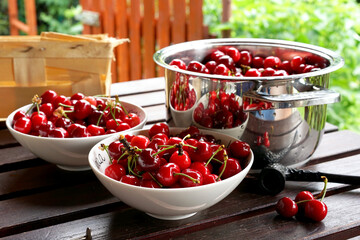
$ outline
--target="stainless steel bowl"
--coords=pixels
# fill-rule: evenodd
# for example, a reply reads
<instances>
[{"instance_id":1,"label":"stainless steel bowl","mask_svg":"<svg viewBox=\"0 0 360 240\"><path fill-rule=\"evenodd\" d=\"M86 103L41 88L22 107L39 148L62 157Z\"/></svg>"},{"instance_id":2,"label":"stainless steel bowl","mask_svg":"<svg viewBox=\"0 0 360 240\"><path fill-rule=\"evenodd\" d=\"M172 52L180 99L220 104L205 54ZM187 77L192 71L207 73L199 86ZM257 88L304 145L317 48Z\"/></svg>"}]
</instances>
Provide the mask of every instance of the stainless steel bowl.
<instances>
[{"instance_id":1,"label":"stainless steel bowl","mask_svg":"<svg viewBox=\"0 0 360 240\"><path fill-rule=\"evenodd\" d=\"M249 112L247 123L239 137L250 144L255 154L254 169L260 169L270 163L279 163L286 166L297 167L308 161L318 146L324 131L327 104L338 102L340 98L340 94L329 89L330 73L342 67L344 63L342 57L332 51L316 46L296 42L268 39L217 39L203 40L181 43L164 48L154 53L154 59L157 64L165 68L166 92L166 105L169 110L169 98L171 88L176 79L186 79L196 92L197 101L210 92L224 86L228 92L232 92L241 97L243 104L246 104L245 111ZM192 60L201 61L213 51L222 46L234 46L240 50L245 49L250 51L253 55L266 56L272 55L277 56L284 60L291 60L293 56L311 57L316 56L327 62L327 67L317 71L286 76L257 78L251 77L237 77L206 74L182 70L169 65L172 60L178 58L188 63ZM258 142L265 134L269 136L270 146L266 146ZM267 103L265 108L252 108L250 103Z\"/></svg>"}]
</instances>

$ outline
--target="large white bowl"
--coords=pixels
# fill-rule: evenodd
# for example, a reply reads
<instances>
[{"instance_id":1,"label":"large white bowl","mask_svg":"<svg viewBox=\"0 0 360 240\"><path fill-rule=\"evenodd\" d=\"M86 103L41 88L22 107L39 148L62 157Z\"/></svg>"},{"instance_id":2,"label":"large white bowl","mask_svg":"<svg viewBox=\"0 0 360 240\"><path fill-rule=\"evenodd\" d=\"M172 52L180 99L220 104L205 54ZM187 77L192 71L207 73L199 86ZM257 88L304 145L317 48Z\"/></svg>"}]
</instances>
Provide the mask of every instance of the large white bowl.
<instances>
[{"instance_id":1,"label":"large white bowl","mask_svg":"<svg viewBox=\"0 0 360 240\"><path fill-rule=\"evenodd\" d=\"M184 188L168 188L164 189L160 188L148 188L130 185L115 180L105 175L104 172L109 163L109 158L107 154L99 149L101 144L108 145L119 137L117 136L111 136L95 145L91 150L89 154L89 163L94 173L104 186L115 196L128 205L144 212L153 217L166 220L174 220L183 219L192 216L198 212L212 206L222 200L234 190L246 176L250 169L253 163L253 153L248 157L246 167L239 173L229 178L216 183L196 187ZM219 133L205 130L201 130L202 133L213 135L216 139L220 139L225 145L238 139ZM128 132L126 134L140 135L147 135L148 130L137 130ZM170 128L171 134L176 134L183 130L183 128Z\"/></svg>"},{"instance_id":2,"label":"large white bowl","mask_svg":"<svg viewBox=\"0 0 360 240\"><path fill-rule=\"evenodd\" d=\"M6 120L6 125L13 136L22 146L26 148L39 158L55 164L62 169L72 171L81 171L90 169L88 162L88 155L91 148L98 142L113 135L119 136L117 132L109 135L94 136L83 138L54 138L33 136L28 134L24 134L13 129L13 117L16 112L20 110L27 110L32 106L30 104L16 110L9 115ZM136 113L140 119L140 124L128 130L140 129L144 126L147 120L147 114L141 107L127 102L121 101L124 107L130 112Z\"/></svg>"}]
</instances>

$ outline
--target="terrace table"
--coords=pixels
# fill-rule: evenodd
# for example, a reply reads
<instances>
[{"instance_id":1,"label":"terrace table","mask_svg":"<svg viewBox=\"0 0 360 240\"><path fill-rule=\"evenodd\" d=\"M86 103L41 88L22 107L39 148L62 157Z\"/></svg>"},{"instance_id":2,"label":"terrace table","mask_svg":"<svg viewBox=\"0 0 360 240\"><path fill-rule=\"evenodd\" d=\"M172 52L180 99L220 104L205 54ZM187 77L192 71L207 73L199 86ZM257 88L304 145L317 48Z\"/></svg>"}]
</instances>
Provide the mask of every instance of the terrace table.
<instances>
[{"instance_id":1,"label":"terrace table","mask_svg":"<svg viewBox=\"0 0 360 240\"><path fill-rule=\"evenodd\" d=\"M260 194L252 187L251 178L246 179L226 198L212 207L184 220L168 221L155 219L121 202L107 191L96 178L92 171L74 172L65 171L36 157L17 143L6 128L1 122L0 140L0 238L9 239L142 239L294 239L333 239L354 238L360 235L360 186L330 183L325 201L329 210L327 217L321 222L315 223L298 221L294 219L284 219L278 216L274 210L276 202L283 196L295 197L298 192L304 190L319 193L324 183L288 182L284 191L274 196ZM334 125L326 124L326 132L319 147L304 169L360 176L360 135L350 131L339 131ZM144 107L148 114L148 127L156 122L167 120L164 108L164 78L149 79L112 84L111 95L119 95L121 99L135 103Z\"/></svg>"}]
</instances>

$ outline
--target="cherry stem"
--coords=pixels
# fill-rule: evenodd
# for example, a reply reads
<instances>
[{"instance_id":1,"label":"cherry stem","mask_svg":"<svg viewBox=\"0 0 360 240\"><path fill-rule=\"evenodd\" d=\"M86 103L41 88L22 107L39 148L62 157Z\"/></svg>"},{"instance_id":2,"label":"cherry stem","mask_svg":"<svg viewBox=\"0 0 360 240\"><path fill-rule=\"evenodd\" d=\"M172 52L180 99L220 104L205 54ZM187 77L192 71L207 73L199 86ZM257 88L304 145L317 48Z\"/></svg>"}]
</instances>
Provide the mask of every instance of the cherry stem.
<instances>
[{"instance_id":1,"label":"cherry stem","mask_svg":"<svg viewBox=\"0 0 360 240\"><path fill-rule=\"evenodd\" d=\"M107 154L109 158L110 163L112 164L113 163L112 159L108 150L108 146L104 144L101 144L99 148L103 151L105 151Z\"/></svg>"},{"instance_id":2,"label":"cherry stem","mask_svg":"<svg viewBox=\"0 0 360 240\"><path fill-rule=\"evenodd\" d=\"M317 195L316 198L320 198L321 197L320 201L324 201L322 200L324 199L326 194L327 188L328 178L327 180L326 176L321 176L321 177L324 181L324 186L320 194Z\"/></svg>"},{"instance_id":3,"label":"cherry stem","mask_svg":"<svg viewBox=\"0 0 360 240\"><path fill-rule=\"evenodd\" d=\"M223 168L216 181L218 181L220 179L224 172L226 168L227 164L228 157L227 152L225 149L224 154L224 159Z\"/></svg>"},{"instance_id":4,"label":"cherry stem","mask_svg":"<svg viewBox=\"0 0 360 240\"><path fill-rule=\"evenodd\" d=\"M225 146L224 145L220 145L222 146L218 146L220 147L214 152L205 165L206 168L207 166L211 161L213 158L214 160L215 155L220 151L224 149Z\"/></svg>"},{"instance_id":5,"label":"cherry stem","mask_svg":"<svg viewBox=\"0 0 360 240\"><path fill-rule=\"evenodd\" d=\"M99 126L102 116L103 118L104 112L101 112L101 113L96 124L98 126ZM115 122L116 122L116 121L115 120Z\"/></svg>"},{"instance_id":6,"label":"cherry stem","mask_svg":"<svg viewBox=\"0 0 360 240\"><path fill-rule=\"evenodd\" d=\"M74 108L74 106L68 105L61 103L59 103L59 106L70 108Z\"/></svg>"},{"instance_id":7,"label":"cherry stem","mask_svg":"<svg viewBox=\"0 0 360 240\"><path fill-rule=\"evenodd\" d=\"M141 176L134 172L133 169L134 168L136 167L136 159L138 156L139 155L135 155L131 156L131 154L128 158L128 167L129 173L138 177L142 177ZM132 162L132 166L130 165Z\"/></svg>"},{"instance_id":8,"label":"cherry stem","mask_svg":"<svg viewBox=\"0 0 360 240\"><path fill-rule=\"evenodd\" d=\"M149 171L148 173L153 180L162 188L163 188L163 185L152 175Z\"/></svg>"},{"instance_id":9,"label":"cherry stem","mask_svg":"<svg viewBox=\"0 0 360 240\"><path fill-rule=\"evenodd\" d=\"M182 173L175 173L172 175L180 175L188 178L194 183L200 183L200 181L186 174Z\"/></svg>"},{"instance_id":10,"label":"cherry stem","mask_svg":"<svg viewBox=\"0 0 360 240\"><path fill-rule=\"evenodd\" d=\"M115 101L115 102L120 104L121 107L124 111L127 116L129 116L129 113L128 112L120 101L118 97L119 96L116 96Z\"/></svg>"}]
</instances>

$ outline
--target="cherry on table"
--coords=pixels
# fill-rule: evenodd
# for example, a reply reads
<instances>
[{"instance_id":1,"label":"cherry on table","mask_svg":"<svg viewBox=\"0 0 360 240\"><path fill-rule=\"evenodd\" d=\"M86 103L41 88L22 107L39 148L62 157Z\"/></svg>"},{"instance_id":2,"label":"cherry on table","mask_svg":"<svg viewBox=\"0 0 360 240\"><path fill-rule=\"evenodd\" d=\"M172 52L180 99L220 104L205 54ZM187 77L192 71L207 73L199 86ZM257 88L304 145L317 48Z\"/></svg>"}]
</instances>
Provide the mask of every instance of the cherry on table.
<instances>
[{"instance_id":1,"label":"cherry on table","mask_svg":"<svg viewBox=\"0 0 360 240\"><path fill-rule=\"evenodd\" d=\"M327 205L323 202L316 199L314 199L305 203L304 214L305 217L314 221L318 221L317 222L321 221L326 217L327 213Z\"/></svg>"},{"instance_id":2,"label":"cherry on table","mask_svg":"<svg viewBox=\"0 0 360 240\"><path fill-rule=\"evenodd\" d=\"M296 215L298 211L298 205L293 200L288 197L283 197L277 202L276 207L276 212L280 215L287 218L290 218Z\"/></svg>"}]
</instances>

